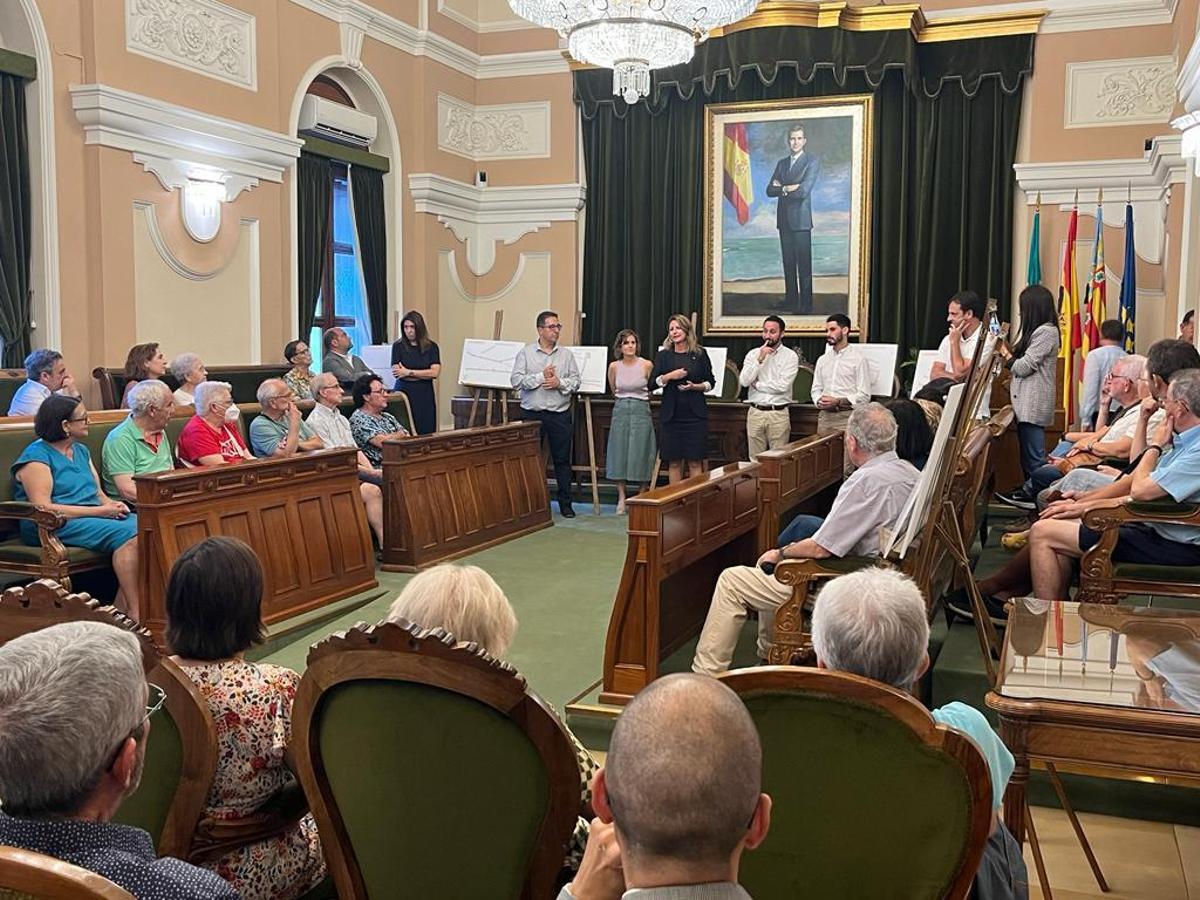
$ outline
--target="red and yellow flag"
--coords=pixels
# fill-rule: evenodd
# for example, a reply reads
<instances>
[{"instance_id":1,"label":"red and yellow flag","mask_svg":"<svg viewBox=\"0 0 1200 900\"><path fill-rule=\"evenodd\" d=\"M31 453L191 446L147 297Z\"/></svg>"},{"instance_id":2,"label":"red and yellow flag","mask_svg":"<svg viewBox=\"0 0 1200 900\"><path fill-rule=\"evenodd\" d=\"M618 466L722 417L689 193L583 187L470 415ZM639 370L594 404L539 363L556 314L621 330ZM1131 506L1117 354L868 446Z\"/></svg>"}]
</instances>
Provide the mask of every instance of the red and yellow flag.
<instances>
[{"instance_id":1,"label":"red and yellow flag","mask_svg":"<svg viewBox=\"0 0 1200 900\"><path fill-rule=\"evenodd\" d=\"M1082 346L1082 333L1079 303L1079 292L1076 271L1076 242L1078 222L1078 206L1072 210L1069 222L1060 289L1059 325L1060 329L1060 355L1064 360L1063 403L1068 424L1076 422L1076 394L1075 359L1076 351Z\"/></svg>"},{"instance_id":2,"label":"red and yellow flag","mask_svg":"<svg viewBox=\"0 0 1200 900\"><path fill-rule=\"evenodd\" d=\"M748 142L745 123L737 123L724 125L723 157L724 179L724 195L736 211L738 224L745 225L749 219L749 207L754 201Z\"/></svg>"},{"instance_id":3,"label":"red and yellow flag","mask_svg":"<svg viewBox=\"0 0 1200 900\"><path fill-rule=\"evenodd\" d=\"M1083 338L1083 356L1100 344L1100 325L1106 320L1106 285L1103 240L1103 228L1102 205L1098 204L1096 218L1096 236L1091 279L1088 287L1086 304L1088 312L1088 319Z\"/></svg>"}]
</instances>

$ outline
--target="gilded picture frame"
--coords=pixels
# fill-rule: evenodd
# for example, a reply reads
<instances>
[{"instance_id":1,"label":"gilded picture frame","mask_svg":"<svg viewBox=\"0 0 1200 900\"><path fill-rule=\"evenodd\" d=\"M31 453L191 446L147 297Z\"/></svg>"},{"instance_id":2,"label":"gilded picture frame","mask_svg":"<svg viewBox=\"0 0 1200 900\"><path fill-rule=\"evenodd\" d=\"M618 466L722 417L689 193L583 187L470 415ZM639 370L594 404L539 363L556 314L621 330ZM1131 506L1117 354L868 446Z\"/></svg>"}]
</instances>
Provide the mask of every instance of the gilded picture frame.
<instances>
[{"instance_id":1,"label":"gilded picture frame","mask_svg":"<svg viewBox=\"0 0 1200 900\"><path fill-rule=\"evenodd\" d=\"M785 319L788 334L823 334L827 316L838 311L851 317L854 333L866 334L869 305L869 252L873 150L871 95L841 96L707 105L705 113L704 170L705 253L704 335L746 335L759 333L765 316L775 314Z\"/></svg>"}]
</instances>

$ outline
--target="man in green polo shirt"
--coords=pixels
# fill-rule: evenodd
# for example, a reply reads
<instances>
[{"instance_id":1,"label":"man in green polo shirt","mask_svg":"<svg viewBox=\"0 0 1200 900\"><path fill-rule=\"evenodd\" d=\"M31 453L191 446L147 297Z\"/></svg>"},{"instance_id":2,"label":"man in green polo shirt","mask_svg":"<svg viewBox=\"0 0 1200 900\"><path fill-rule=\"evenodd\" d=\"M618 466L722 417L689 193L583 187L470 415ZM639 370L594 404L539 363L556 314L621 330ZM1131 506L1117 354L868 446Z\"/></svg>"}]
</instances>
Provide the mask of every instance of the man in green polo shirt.
<instances>
[{"instance_id":1,"label":"man in green polo shirt","mask_svg":"<svg viewBox=\"0 0 1200 900\"><path fill-rule=\"evenodd\" d=\"M173 452L164 430L176 407L170 388L161 381L150 379L139 382L129 390L128 402L132 414L109 433L104 442L102 456L102 481L106 495L133 504L137 497L134 476L170 470L174 468Z\"/></svg>"}]
</instances>

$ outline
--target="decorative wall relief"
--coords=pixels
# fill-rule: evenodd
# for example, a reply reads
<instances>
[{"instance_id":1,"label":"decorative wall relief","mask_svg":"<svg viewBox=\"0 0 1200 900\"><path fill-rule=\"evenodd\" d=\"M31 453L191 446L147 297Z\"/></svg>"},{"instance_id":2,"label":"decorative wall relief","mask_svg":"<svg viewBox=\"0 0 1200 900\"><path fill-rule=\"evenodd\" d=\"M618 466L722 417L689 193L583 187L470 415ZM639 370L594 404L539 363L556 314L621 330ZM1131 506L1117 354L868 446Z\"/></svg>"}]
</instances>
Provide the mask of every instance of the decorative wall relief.
<instances>
[{"instance_id":1,"label":"decorative wall relief","mask_svg":"<svg viewBox=\"0 0 1200 900\"><path fill-rule=\"evenodd\" d=\"M255 20L253 16L213 0L125 0L127 50L256 91Z\"/></svg>"},{"instance_id":2,"label":"decorative wall relief","mask_svg":"<svg viewBox=\"0 0 1200 900\"><path fill-rule=\"evenodd\" d=\"M1148 57L1142 58L1068 64L1065 105L1065 128L1164 123L1168 121L1175 102L1176 63L1172 57Z\"/></svg>"},{"instance_id":3,"label":"decorative wall relief","mask_svg":"<svg viewBox=\"0 0 1200 900\"><path fill-rule=\"evenodd\" d=\"M483 106L476 106L460 99L438 93L438 144L441 149L476 161L515 158L544 158L550 156L550 105L546 101Z\"/></svg>"}]
</instances>

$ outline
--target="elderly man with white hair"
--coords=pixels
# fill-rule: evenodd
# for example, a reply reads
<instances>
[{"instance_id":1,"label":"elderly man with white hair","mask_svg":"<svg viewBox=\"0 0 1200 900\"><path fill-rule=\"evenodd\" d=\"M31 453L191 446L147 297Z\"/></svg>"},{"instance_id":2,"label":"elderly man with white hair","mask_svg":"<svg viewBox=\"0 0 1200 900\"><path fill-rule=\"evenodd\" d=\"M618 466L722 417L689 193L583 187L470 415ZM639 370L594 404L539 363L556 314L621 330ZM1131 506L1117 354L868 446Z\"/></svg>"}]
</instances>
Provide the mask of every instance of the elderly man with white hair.
<instances>
[{"instance_id":1,"label":"elderly man with white hair","mask_svg":"<svg viewBox=\"0 0 1200 900\"><path fill-rule=\"evenodd\" d=\"M263 381L257 391L257 398L262 411L251 423L249 429L250 444L254 455L261 458L290 457L297 453L323 449L323 442L302 419L293 391L282 379L274 378Z\"/></svg>"},{"instance_id":2,"label":"elderly man with white hair","mask_svg":"<svg viewBox=\"0 0 1200 900\"><path fill-rule=\"evenodd\" d=\"M170 371L180 386L174 391L175 402L181 406L190 406L194 404L194 393L196 386L207 379L207 371L202 360L197 354L190 352L184 352L175 357L170 364Z\"/></svg>"},{"instance_id":3,"label":"elderly man with white hair","mask_svg":"<svg viewBox=\"0 0 1200 900\"><path fill-rule=\"evenodd\" d=\"M102 622L76 621L56 625L17 637L0 649L0 844L49 855L104 876L141 900L236 900L237 893L218 875L173 858L157 859L150 836L144 830L111 822L123 800L139 786L151 716L161 707L164 696L160 688L148 690L139 641L130 633Z\"/></svg>"},{"instance_id":4,"label":"elderly man with white hair","mask_svg":"<svg viewBox=\"0 0 1200 900\"><path fill-rule=\"evenodd\" d=\"M305 425L322 441L325 448L357 448L348 420L340 411L339 404L345 391L332 373L324 372L312 377L310 384L310 389L316 404L305 420ZM368 520L381 546L383 545L383 497L381 488L382 480L379 470L373 467L364 454L359 449L357 456L360 490L364 503Z\"/></svg>"},{"instance_id":5,"label":"elderly man with white hair","mask_svg":"<svg viewBox=\"0 0 1200 900\"><path fill-rule=\"evenodd\" d=\"M171 389L161 381L152 379L139 382L131 388L128 397L130 415L106 436L102 456L102 480L105 493L111 497L119 497L129 504L134 504L138 498L133 476L173 470L175 460L164 428L176 409Z\"/></svg>"},{"instance_id":6,"label":"elderly man with white hair","mask_svg":"<svg viewBox=\"0 0 1200 900\"><path fill-rule=\"evenodd\" d=\"M910 578L894 570L874 567L835 578L827 583L817 596L812 619L812 639L818 667L862 676L911 693L930 664L928 653L929 627L925 602L918 587ZM1027 872L1018 844L998 817L1004 793L1014 768L1014 758L979 711L956 700L931 712L935 721L969 735L987 762L992 787L993 827L970 895L979 900L1001 900L1028 897Z\"/></svg>"},{"instance_id":7,"label":"elderly man with white hair","mask_svg":"<svg viewBox=\"0 0 1200 900\"><path fill-rule=\"evenodd\" d=\"M773 567L783 559L821 559L851 555L873 557L881 555L883 530L893 528L919 477L919 471L895 453L897 425L892 413L880 404L872 402L858 406L851 412L845 431L845 450L855 470L842 485L828 514L812 535L764 553L756 566L734 566L721 572L691 667L697 673L715 675L729 667L741 628L749 609L758 611L758 656L766 660L772 644L775 612L791 595L792 588L773 578Z\"/></svg>"},{"instance_id":8,"label":"elderly man with white hair","mask_svg":"<svg viewBox=\"0 0 1200 900\"><path fill-rule=\"evenodd\" d=\"M226 382L208 380L197 385L195 392L195 414L184 426L178 440L177 453L180 463L186 467L215 466L236 463L253 457L247 448L237 426L239 412L232 399L232 386Z\"/></svg>"}]
</instances>

